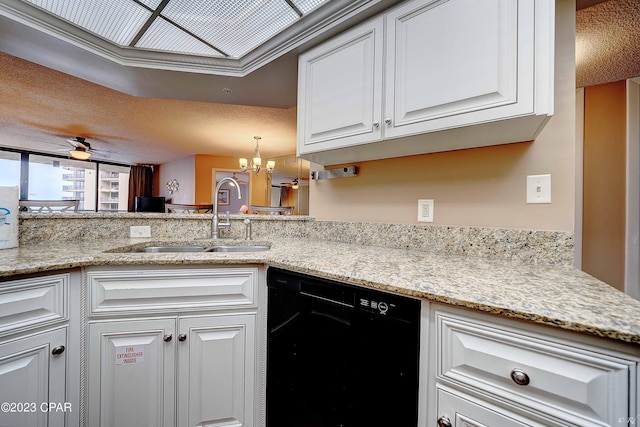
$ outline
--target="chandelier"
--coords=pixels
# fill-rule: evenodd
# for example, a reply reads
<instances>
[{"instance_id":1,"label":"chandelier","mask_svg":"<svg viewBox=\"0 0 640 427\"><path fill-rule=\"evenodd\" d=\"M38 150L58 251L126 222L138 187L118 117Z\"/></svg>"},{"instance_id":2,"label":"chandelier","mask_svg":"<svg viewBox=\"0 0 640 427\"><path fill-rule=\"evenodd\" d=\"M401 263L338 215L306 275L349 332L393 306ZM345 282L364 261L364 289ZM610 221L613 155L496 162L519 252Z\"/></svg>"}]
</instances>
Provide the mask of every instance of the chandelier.
<instances>
[{"instance_id":1,"label":"chandelier","mask_svg":"<svg viewBox=\"0 0 640 427\"><path fill-rule=\"evenodd\" d=\"M256 146L251 163L249 164L247 158L239 158L239 165L242 172L248 171L246 169L251 169L255 172L256 176L259 175L262 165L262 160L259 149L259 140L262 138L259 136L253 136L256 141ZM275 161L271 160L266 161L266 169L267 174L271 175L275 167Z\"/></svg>"}]
</instances>

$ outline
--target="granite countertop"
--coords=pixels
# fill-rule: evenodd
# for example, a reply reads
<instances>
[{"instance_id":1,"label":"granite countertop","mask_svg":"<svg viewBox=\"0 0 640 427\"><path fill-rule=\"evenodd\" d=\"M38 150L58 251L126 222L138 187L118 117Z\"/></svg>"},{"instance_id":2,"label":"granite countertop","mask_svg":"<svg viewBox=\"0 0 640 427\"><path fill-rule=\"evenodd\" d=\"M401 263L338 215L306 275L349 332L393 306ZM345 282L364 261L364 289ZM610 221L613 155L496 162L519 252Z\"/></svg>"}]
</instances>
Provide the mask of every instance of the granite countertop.
<instances>
[{"instance_id":1,"label":"granite countertop","mask_svg":"<svg viewBox=\"0 0 640 427\"><path fill-rule=\"evenodd\" d=\"M134 244L149 244L146 240L132 239L81 241L73 244L47 243L28 245L0 251L0 276L6 278L10 276L86 266L131 265L265 264L353 284L409 295L445 303L626 342L640 344L640 302L579 270L569 267L525 264L470 256L444 255L419 251L350 244L300 238L271 239L271 250L263 252L191 253L144 253L108 251Z\"/></svg>"}]
</instances>

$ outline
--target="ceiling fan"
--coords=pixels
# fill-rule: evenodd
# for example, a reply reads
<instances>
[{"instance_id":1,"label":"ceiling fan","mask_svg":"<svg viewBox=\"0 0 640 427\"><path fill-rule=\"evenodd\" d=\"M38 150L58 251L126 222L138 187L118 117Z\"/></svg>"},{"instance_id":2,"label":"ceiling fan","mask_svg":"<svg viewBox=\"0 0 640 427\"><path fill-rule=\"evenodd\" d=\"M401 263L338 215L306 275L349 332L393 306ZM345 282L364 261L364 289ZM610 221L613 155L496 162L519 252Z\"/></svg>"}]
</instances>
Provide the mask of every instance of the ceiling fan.
<instances>
[{"instance_id":1,"label":"ceiling fan","mask_svg":"<svg viewBox=\"0 0 640 427\"><path fill-rule=\"evenodd\" d=\"M247 178L236 176L236 172L233 172L232 177L234 179L241 185L248 184L248 180L245 179ZM243 173L243 175L247 175L245 174Z\"/></svg>"},{"instance_id":2,"label":"ceiling fan","mask_svg":"<svg viewBox=\"0 0 640 427\"><path fill-rule=\"evenodd\" d=\"M292 181L288 182L282 182L278 185L283 186L290 187L293 189L297 189L301 186L307 186L309 185L308 180L307 178L289 177L289 178L293 178Z\"/></svg>"},{"instance_id":3,"label":"ceiling fan","mask_svg":"<svg viewBox=\"0 0 640 427\"><path fill-rule=\"evenodd\" d=\"M85 137L76 136L74 139L65 140L74 148L68 152L73 159L82 160L88 160L91 156L93 151L99 151L96 149L92 148L89 142L87 142Z\"/></svg>"}]
</instances>

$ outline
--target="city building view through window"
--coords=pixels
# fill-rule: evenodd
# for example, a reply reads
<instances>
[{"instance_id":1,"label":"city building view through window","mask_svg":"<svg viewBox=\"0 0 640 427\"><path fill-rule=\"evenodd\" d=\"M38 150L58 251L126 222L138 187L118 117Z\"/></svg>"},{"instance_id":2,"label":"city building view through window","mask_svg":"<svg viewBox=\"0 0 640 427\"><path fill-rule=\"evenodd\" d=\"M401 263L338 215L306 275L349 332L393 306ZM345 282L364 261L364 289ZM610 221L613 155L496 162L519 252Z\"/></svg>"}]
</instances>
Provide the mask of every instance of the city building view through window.
<instances>
[{"instance_id":1,"label":"city building view through window","mask_svg":"<svg viewBox=\"0 0 640 427\"><path fill-rule=\"evenodd\" d=\"M129 167L95 162L87 162L36 154L28 154L28 181L20 183L23 164L21 153L9 151L0 151L0 186L20 186L23 198L26 190L28 200L79 200L79 211L127 211L128 197Z\"/></svg>"}]
</instances>

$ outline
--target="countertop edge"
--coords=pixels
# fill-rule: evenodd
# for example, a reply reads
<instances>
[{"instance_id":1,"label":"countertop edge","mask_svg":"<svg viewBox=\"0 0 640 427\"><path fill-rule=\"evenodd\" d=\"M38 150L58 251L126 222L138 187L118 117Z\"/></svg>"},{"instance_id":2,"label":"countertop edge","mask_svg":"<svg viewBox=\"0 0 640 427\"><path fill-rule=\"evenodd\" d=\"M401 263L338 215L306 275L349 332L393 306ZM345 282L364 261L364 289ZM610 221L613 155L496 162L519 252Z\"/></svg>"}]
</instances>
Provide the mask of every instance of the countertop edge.
<instances>
[{"instance_id":1,"label":"countertop edge","mask_svg":"<svg viewBox=\"0 0 640 427\"><path fill-rule=\"evenodd\" d=\"M544 314L544 310L529 310L518 307L518 301L498 300L494 303L486 298L473 298L473 292L465 299L464 289L456 294L442 288L442 283L449 283L452 288L463 287L464 283L449 278L438 271L429 271L436 267L428 263L416 263L417 269L441 280L441 288L424 285L424 289L403 285L410 283L411 277L403 277L397 280L385 280L387 272L382 271L378 274L377 268L397 268L397 265L367 265L366 253L354 255L355 265L336 266L334 260L342 258L343 253L336 253L328 260L316 260L312 253L297 255L277 248L287 246L288 241L278 242L275 250L262 252L217 254L212 257L205 254L172 256L137 254L113 254L104 251L104 245L112 244L111 248L122 246L124 242L102 242L103 247L83 256L69 255L51 259L36 256L29 262L15 262L11 268L7 261L7 268L0 270L0 279L6 279L10 277L95 266L155 265L239 265L248 264L272 266L365 287L382 290L458 307L466 308L507 318L516 319L565 330L632 344L640 344L640 333L634 333L640 326L634 323L615 328L619 319L612 314L608 317L608 322L603 321L591 323L579 321L582 316L570 313L554 317ZM557 274L567 274L566 282L579 281L586 287L593 285L594 292L620 292L603 284L583 273L567 269L558 269ZM488 261L471 257L463 258L458 257L454 261L469 264L477 274L481 274L487 265L474 266ZM615 294L614 303L633 304L632 313L640 313L640 307L629 297ZM396 250L395 256L424 256L416 251ZM514 264L506 264L507 268L512 269L515 277L525 274ZM481 276L467 277L463 275L459 277L482 282ZM403 260L400 266L411 265L412 260ZM359 274L360 263L366 263L361 266L366 273ZM308 241L298 241L297 245L308 245ZM542 277L542 283L550 283L549 278ZM363 250L378 250L381 248L359 248ZM14 258L21 260L19 252ZM388 263L394 264L392 256ZM607 322L614 326L607 328Z\"/></svg>"}]
</instances>

